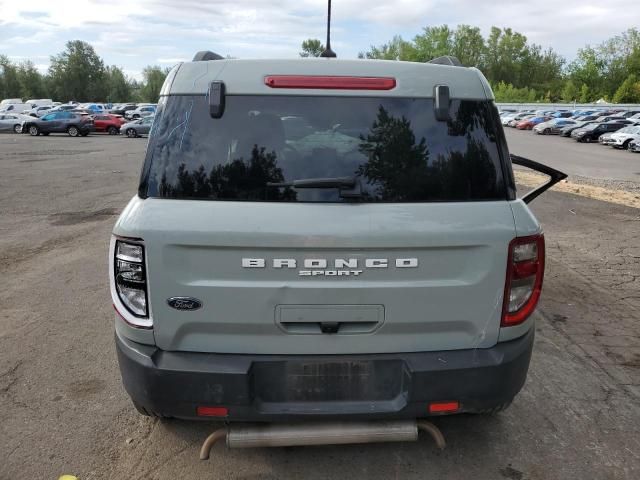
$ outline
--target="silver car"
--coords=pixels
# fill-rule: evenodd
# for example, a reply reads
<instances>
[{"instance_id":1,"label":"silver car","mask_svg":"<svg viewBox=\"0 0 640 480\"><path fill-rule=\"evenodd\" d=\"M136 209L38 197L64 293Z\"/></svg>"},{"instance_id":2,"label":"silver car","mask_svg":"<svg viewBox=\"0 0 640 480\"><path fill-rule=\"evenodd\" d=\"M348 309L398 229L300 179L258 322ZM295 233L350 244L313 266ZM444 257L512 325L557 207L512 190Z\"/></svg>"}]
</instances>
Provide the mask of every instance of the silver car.
<instances>
[{"instance_id":1,"label":"silver car","mask_svg":"<svg viewBox=\"0 0 640 480\"><path fill-rule=\"evenodd\" d=\"M126 134L130 138L134 138L149 134L152 125L154 117L150 116L135 120L128 123L123 124L120 129L120 132Z\"/></svg>"},{"instance_id":2,"label":"silver car","mask_svg":"<svg viewBox=\"0 0 640 480\"><path fill-rule=\"evenodd\" d=\"M26 115L9 113L7 114L0 113L0 132L8 132L21 133L21 127L23 122L33 120L33 117Z\"/></svg>"}]
</instances>

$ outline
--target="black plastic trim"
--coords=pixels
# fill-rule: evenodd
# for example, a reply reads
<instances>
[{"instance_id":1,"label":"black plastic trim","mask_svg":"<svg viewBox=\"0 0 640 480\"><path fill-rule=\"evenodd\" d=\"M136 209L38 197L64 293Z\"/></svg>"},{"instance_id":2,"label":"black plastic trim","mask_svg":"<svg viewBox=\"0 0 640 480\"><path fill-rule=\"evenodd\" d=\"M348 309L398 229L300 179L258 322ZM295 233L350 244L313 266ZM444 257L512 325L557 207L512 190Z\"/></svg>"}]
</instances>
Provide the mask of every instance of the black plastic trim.
<instances>
[{"instance_id":1,"label":"black plastic trim","mask_svg":"<svg viewBox=\"0 0 640 480\"><path fill-rule=\"evenodd\" d=\"M462 405L457 413L485 411L510 402L524 385L534 341L534 328L520 338L496 344L493 348L411 353L356 355L254 355L202 353L163 351L153 346L138 344L116 333L116 347L124 385L134 403L157 415L197 420L196 409L197 405L222 406L229 408L228 421L284 421L316 418L407 419L428 416L428 402L457 400ZM267 364L277 365L286 362L367 362L402 362L402 379L397 379L393 392L375 385L378 400L368 401L358 398L319 402L314 400L285 402L256 396L256 389L263 385L278 385L283 383L281 372L287 369L270 368Z\"/></svg>"},{"instance_id":2,"label":"black plastic trim","mask_svg":"<svg viewBox=\"0 0 640 480\"><path fill-rule=\"evenodd\" d=\"M518 165L534 170L549 176L550 177L549 181L545 183L524 195L521 199L527 204L549 189L558 182L567 178L567 174L547 166L526 158L512 154L511 159L512 163Z\"/></svg>"}]
</instances>

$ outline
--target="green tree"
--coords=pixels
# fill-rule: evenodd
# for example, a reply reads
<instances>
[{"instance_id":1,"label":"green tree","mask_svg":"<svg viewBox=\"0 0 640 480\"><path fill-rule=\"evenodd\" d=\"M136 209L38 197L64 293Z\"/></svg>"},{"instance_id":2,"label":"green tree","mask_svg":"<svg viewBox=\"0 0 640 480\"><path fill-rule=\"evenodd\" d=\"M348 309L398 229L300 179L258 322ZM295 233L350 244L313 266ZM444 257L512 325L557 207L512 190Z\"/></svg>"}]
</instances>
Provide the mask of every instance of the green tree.
<instances>
[{"instance_id":1,"label":"green tree","mask_svg":"<svg viewBox=\"0 0 640 480\"><path fill-rule=\"evenodd\" d=\"M378 46L371 46L369 50L365 52L360 52L358 55L359 58L389 60L408 60L415 61L415 49L411 43L403 40L401 36L394 36L392 40L385 44Z\"/></svg>"},{"instance_id":2,"label":"green tree","mask_svg":"<svg viewBox=\"0 0 640 480\"><path fill-rule=\"evenodd\" d=\"M571 79L566 81L566 82L562 91L562 99L566 102L575 102L578 98L580 93L577 87Z\"/></svg>"},{"instance_id":3,"label":"green tree","mask_svg":"<svg viewBox=\"0 0 640 480\"><path fill-rule=\"evenodd\" d=\"M169 69L163 69L158 66L147 66L143 71L144 81L139 94L143 102L147 102L154 103L158 101L160 92L169 71Z\"/></svg>"},{"instance_id":4,"label":"green tree","mask_svg":"<svg viewBox=\"0 0 640 480\"><path fill-rule=\"evenodd\" d=\"M583 83L580 90L579 101L581 103L589 103L591 100L591 95L592 95L588 86L588 85Z\"/></svg>"},{"instance_id":5,"label":"green tree","mask_svg":"<svg viewBox=\"0 0 640 480\"><path fill-rule=\"evenodd\" d=\"M45 98L48 96L47 87L44 76L40 73L31 61L25 61L18 66L17 71L17 77L20 84L20 96L24 99L41 98Z\"/></svg>"},{"instance_id":6,"label":"green tree","mask_svg":"<svg viewBox=\"0 0 640 480\"><path fill-rule=\"evenodd\" d=\"M313 39L309 38L311 39L304 40L301 45L301 50L299 53L300 57L320 57L321 53L326 49L319 39Z\"/></svg>"},{"instance_id":7,"label":"green tree","mask_svg":"<svg viewBox=\"0 0 640 480\"><path fill-rule=\"evenodd\" d=\"M636 103L640 102L640 83L637 76L631 73L620 86L615 93L613 100L614 103Z\"/></svg>"},{"instance_id":8,"label":"green tree","mask_svg":"<svg viewBox=\"0 0 640 480\"><path fill-rule=\"evenodd\" d=\"M0 55L0 98L18 98L20 95L20 90L21 88L16 67L9 59L6 55Z\"/></svg>"},{"instance_id":9,"label":"green tree","mask_svg":"<svg viewBox=\"0 0 640 480\"><path fill-rule=\"evenodd\" d=\"M486 47L484 39L479 28L466 25L459 25L454 34L453 39L452 54L460 60L463 65L468 66L472 66L483 69L484 64L484 59L486 52Z\"/></svg>"},{"instance_id":10,"label":"green tree","mask_svg":"<svg viewBox=\"0 0 640 480\"><path fill-rule=\"evenodd\" d=\"M437 57L447 55L452 55L454 48L454 32L446 25L432 27L427 27L423 29L423 33L415 36L413 40L413 46L414 58L408 58L408 60L425 62Z\"/></svg>"},{"instance_id":11,"label":"green tree","mask_svg":"<svg viewBox=\"0 0 640 480\"><path fill-rule=\"evenodd\" d=\"M67 42L65 51L51 58L51 64L49 68L50 80L54 95L63 101L73 100L82 101L99 101L105 99L107 91L105 83L106 71L102 60L90 44L79 40Z\"/></svg>"},{"instance_id":12,"label":"green tree","mask_svg":"<svg viewBox=\"0 0 640 480\"><path fill-rule=\"evenodd\" d=\"M109 102L122 102L131 101L133 97L133 92L132 83L125 76L121 69L116 66L112 66L106 68L107 88L107 93L106 100Z\"/></svg>"}]
</instances>

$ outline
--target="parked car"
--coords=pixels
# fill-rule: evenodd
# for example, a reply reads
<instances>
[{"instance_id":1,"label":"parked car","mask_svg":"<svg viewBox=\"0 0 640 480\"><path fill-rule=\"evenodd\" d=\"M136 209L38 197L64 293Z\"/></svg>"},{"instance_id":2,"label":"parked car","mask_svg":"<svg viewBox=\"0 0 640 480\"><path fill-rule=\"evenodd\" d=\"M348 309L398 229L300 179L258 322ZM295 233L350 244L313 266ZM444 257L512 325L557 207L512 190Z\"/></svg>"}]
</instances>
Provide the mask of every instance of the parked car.
<instances>
[{"instance_id":1,"label":"parked car","mask_svg":"<svg viewBox=\"0 0 640 480\"><path fill-rule=\"evenodd\" d=\"M4 104L0 104L0 113L11 113L22 114L26 110L31 109L31 106L25 103L8 103Z\"/></svg>"},{"instance_id":2,"label":"parked car","mask_svg":"<svg viewBox=\"0 0 640 480\"><path fill-rule=\"evenodd\" d=\"M22 133L27 133L32 136L45 135L52 133L66 133L70 136L74 137L81 136L86 136L94 129L93 122L90 116L71 112L54 112L37 119L32 118L28 121L23 122L21 129Z\"/></svg>"},{"instance_id":3,"label":"parked car","mask_svg":"<svg viewBox=\"0 0 640 480\"><path fill-rule=\"evenodd\" d=\"M77 104L62 104L51 108L50 113L61 111L69 111L74 110L78 108Z\"/></svg>"},{"instance_id":4,"label":"parked car","mask_svg":"<svg viewBox=\"0 0 640 480\"><path fill-rule=\"evenodd\" d=\"M573 113L569 111L558 111L550 114L552 117L559 118L569 118L573 116Z\"/></svg>"},{"instance_id":5,"label":"parked car","mask_svg":"<svg viewBox=\"0 0 640 480\"><path fill-rule=\"evenodd\" d=\"M608 146L609 145L612 138L612 135L617 132L608 132L601 134L598 138L598 143L604 146Z\"/></svg>"},{"instance_id":6,"label":"parked car","mask_svg":"<svg viewBox=\"0 0 640 480\"><path fill-rule=\"evenodd\" d=\"M148 116L154 115L156 110L156 105L151 105L150 104L146 105L139 106L135 109L126 111L125 116L126 119L137 119Z\"/></svg>"},{"instance_id":7,"label":"parked car","mask_svg":"<svg viewBox=\"0 0 640 480\"><path fill-rule=\"evenodd\" d=\"M81 109L88 110L95 114L102 113L106 113L106 111L103 105L102 104L94 103L87 103L77 106Z\"/></svg>"},{"instance_id":8,"label":"parked car","mask_svg":"<svg viewBox=\"0 0 640 480\"><path fill-rule=\"evenodd\" d=\"M0 131L7 132L21 133L22 123L32 119L33 117L25 115L19 114L10 113L8 114L0 113Z\"/></svg>"},{"instance_id":9,"label":"parked car","mask_svg":"<svg viewBox=\"0 0 640 480\"><path fill-rule=\"evenodd\" d=\"M124 132L129 138L135 138L140 136L149 134L152 125L154 120L154 116L150 116L139 119L123 124L120 128L120 132Z\"/></svg>"},{"instance_id":10,"label":"parked car","mask_svg":"<svg viewBox=\"0 0 640 480\"><path fill-rule=\"evenodd\" d=\"M109 110L110 113L119 115L124 116L127 111L134 110L137 108L137 105L133 103L129 104L121 104L113 106L114 107Z\"/></svg>"},{"instance_id":11,"label":"parked car","mask_svg":"<svg viewBox=\"0 0 640 480\"><path fill-rule=\"evenodd\" d=\"M93 116L94 128L96 132L106 132L110 135L116 135L120 132L121 126L125 123L123 118L121 116L112 114L98 114Z\"/></svg>"},{"instance_id":12,"label":"parked car","mask_svg":"<svg viewBox=\"0 0 640 480\"><path fill-rule=\"evenodd\" d=\"M532 130L537 124L548 121L552 117L544 116L545 117L539 116L536 116L522 120L516 124L516 128L520 130Z\"/></svg>"},{"instance_id":13,"label":"parked car","mask_svg":"<svg viewBox=\"0 0 640 480\"><path fill-rule=\"evenodd\" d=\"M50 112L53 107L49 105L45 106L36 106L28 110L23 111L23 115L28 115L34 117L40 117Z\"/></svg>"},{"instance_id":14,"label":"parked car","mask_svg":"<svg viewBox=\"0 0 640 480\"><path fill-rule=\"evenodd\" d=\"M533 118L536 116L534 114L521 114L514 117L509 121L507 125L510 127L515 128L517 124L521 121Z\"/></svg>"},{"instance_id":15,"label":"parked car","mask_svg":"<svg viewBox=\"0 0 640 480\"><path fill-rule=\"evenodd\" d=\"M125 388L141 415L225 421L232 436L239 422L296 422L308 439L334 441L322 428L322 421L339 421L344 438L377 421L415 423L415 419L433 415L494 412L506 408L524 385L534 341L535 310L542 286L545 256L543 229L527 205L532 195L517 198L509 152L495 134L500 128L486 79L479 70L414 62L333 60L327 62L226 60L223 68L209 66L217 60L187 63L170 73L163 89L164 114L156 118L137 191L116 222L110 240L108 273L114 314L116 351ZM406 158L417 149L427 152L425 141L405 139L426 139L438 153L437 168L422 160L403 173ZM310 136L291 138L282 124L291 115L313 128ZM258 438L256 447L270 440L251 424L243 426L247 438ZM467 168L459 159L477 157L481 151L481 168ZM465 109L448 108L450 86L452 103L465 102ZM384 130L373 144L362 139ZM195 59L221 57L201 51ZM234 93L225 102L224 84ZM179 123L188 110L190 124Z\"/></svg>"},{"instance_id":16,"label":"parked car","mask_svg":"<svg viewBox=\"0 0 640 480\"><path fill-rule=\"evenodd\" d=\"M511 120L512 120L519 114L515 113L509 113L502 116L501 117L501 122L503 126L507 126Z\"/></svg>"},{"instance_id":17,"label":"parked car","mask_svg":"<svg viewBox=\"0 0 640 480\"><path fill-rule=\"evenodd\" d=\"M585 127L590 124L595 123L600 123L593 120L589 120L591 121L578 122L574 125L570 125L562 128L560 134L560 136L565 137L571 137L571 133L575 130Z\"/></svg>"},{"instance_id":18,"label":"parked car","mask_svg":"<svg viewBox=\"0 0 640 480\"><path fill-rule=\"evenodd\" d=\"M632 118L635 116L640 114L640 110L631 110L623 112L619 115L625 118Z\"/></svg>"},{"instance_id":19,"label":"parked car","mask_svg":"<svg viewBox=\"0 0 640 480\"><path fill-rule=\"evenodd\" d=\"M582 128L576 129L571 133L571 137L580 142L584 142L588 143L597 141L600 135L619 130L625 126L625 124L619 123L592 123Z\"/></svg>"},{"instance_id":20,"label":"parked car","mask_svg":"<svg viewBox=\"0 0 640 480\"><path fill-rule=\"evenodd\" d=\"M611 134L611 140L607 143L612 147L620 149L628 149L631 142L640 140L640 126L627 126Z\"/></svg>"},{"instance_id":21,"label":"parked car","mask_svg":"<svg viewBox=\"0 0 640 480\"><path fill-rule=\"evenodd\" d=\"M533 130L535 134L550 135L557 135L561 133L562 128L575 125L579 123L574 120L567 119L561 118L563 119L556 119L545 122L539 124L534 126Z\"/></svg>"}]
</instances>

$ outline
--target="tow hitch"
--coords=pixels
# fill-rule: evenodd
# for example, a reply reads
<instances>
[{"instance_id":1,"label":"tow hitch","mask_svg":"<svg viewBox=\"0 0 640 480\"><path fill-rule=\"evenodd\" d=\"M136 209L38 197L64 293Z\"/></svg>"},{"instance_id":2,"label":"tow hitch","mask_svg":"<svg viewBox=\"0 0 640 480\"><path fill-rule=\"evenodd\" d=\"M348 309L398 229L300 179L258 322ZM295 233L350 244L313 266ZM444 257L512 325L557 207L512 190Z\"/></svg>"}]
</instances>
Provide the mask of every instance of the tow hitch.
<instances>
[{"instance_id":1,"label":"tow hitch","mask_svg":"<svg viewBox=\"0 0 640 480\"><path fill-rule=\"evenodd\" d=\"M446 445L442 432L433 423L423 420L403 421L341 422L250 425L246 426L231 426L217 430L208 437L203 444L200 451L200 459L205 460L209 458L211 449L219 440L226 439L227 448L281 447L344 444L355 444L412 441L418 441L418 431L425 431L433 438L439 449L444 449Z\"/></svg>"}]
</instances>

